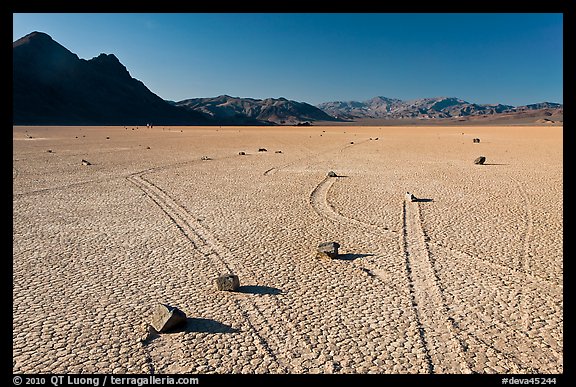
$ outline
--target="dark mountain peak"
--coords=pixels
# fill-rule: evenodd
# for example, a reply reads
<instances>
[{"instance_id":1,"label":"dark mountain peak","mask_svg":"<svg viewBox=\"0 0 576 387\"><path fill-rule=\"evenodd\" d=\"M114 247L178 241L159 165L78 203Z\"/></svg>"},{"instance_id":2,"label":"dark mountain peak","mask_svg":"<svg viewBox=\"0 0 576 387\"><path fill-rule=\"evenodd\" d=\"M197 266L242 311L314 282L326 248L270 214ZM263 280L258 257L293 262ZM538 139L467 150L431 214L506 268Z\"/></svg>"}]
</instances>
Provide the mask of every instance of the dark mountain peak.
<instances>
[{"instance_id":1,"label":"dark mountain peak","mask_svg":"<svg viewBox=\"0 0 576 387\"><path fill-rule=\"evenodd\" d=\"M107 63L120 64L120 62L118 58L113 54L108 54L102 53L95 57L90 60L95 61L101 63Z\"/></svg>"},{"instance_id":2,"label":"dark mountain peak","mask_svg":"<svg viewBox=\"0 0 576 387\"><path fill-rule=\"evenodd\" d=\"M15 61L33 61L39 59L43 61L47 61L53 64L58 64L63 65L78 60L78 56L74 54L51 38L48 34L41 32L35 31L13 42L13 53Z\"/></svg>"},{"instance_id":3,"label":"dark mountain peak","mask_svg":"<svg viewBox=\"0 0 576 387\"><path fill-rule=\"evenodd\" d=\"M34 31L17 40L13 44L13 48L21 45L30 44L58 44L47 34L42 32Z\"/></svg>"},{"instance_id":4,"label":"dark mountain peak","mask_svg":"<svg viewBox=\"0 0 576 387\"><path fill-rule=\"evenodd\" d=\"M141 82L131 77L127 70L114 54L102 54L90 60L81 59L54 40L47 34L35 31L13 43L13 124L60 125L64 124L101 125L144 124L150 122L157 124L184 124L209 123L208 117L196 112L190 112L169 104L153 93Z\"/></svg>"},{"instance_id":5,"label":"dark mountain peak","mask_svg":"<svg viewBox=\"0 0 576 387\"><path fill-rule=\"evenodd\" d=\"M119 60L114 54L106 54L102 53L86 62L92 65L97 67L100 72L105 73L111 75L116 75L122 77L131 77L128 71L126 68Z\"/></svg>"}]
</instances>

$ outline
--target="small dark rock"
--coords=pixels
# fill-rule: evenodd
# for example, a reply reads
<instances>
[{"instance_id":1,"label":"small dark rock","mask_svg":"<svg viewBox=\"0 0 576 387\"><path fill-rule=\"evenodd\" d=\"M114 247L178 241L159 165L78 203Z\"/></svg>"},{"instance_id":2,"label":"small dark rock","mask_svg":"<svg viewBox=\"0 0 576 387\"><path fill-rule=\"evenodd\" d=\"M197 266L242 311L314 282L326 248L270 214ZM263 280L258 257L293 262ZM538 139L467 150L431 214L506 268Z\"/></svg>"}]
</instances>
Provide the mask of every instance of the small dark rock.
<instances>
[{"instance_id":1,"label":"small dark rock","mask_svg":"<svg viewBox=\"0 0 576 387\"><path fill-rule=\"evenodd\" d=\"M83 159L81 160L82 164L83 165L87 165L85 166L93 165L88 161Z\"/></svg>"},{"instance_id":2,"label":"small dark rock","mask_svg":"<svg viewBox=\"0 0 576 387\"><path fill-rule=\"evenodd\" d=\"M146 149L151 149L150 145L149 147L148 145Z\"/></svg>"},{"instance_id":3,"label":"small dark rock","mask_svg":"<svg viewBox=\"0 0 576 387\"><path fill-rule=\"evenodd\" d=\"M267 152L267 149L263 148L259 148L259 150L257 151L262 152Z\"/></svg>"},{"instance_id":4,"label":"small dark rock","mask_svg":"<svg viewBox=\"0 0 576 387\"><path fill-rule=\"evenodd\" d=\"M111 138L107 136L106 139L109 140Z\"/></svg>"},{"instance_id":5,"label":"small dark rock","mask_svg":"<svg viewBox=\"0 0 576 387\"><path fill-rule=\"evenodd\" d=\"M407 201L413 202L418 200L417 199L412 193L408 192L407 191L405 196Z\"/></svg>"},{"instance_id":6,"label":"small dark rock","mask_svg":"<svg viewBox=\"0 0 576 387\"><path fill-rule=\"evenodd\" d=\"M277 151L274 152L276 153L282 153L282 151L281 150L277 150Z\"/></svg>"},{"instance_id":7,"label":"small dark rock","mask_svg":"<svg viewBox=\"0 0 576 387\"><path fill-rule=\"evenodd\" d=\"M246 155L246 153L242 151L241 151L237 154L242 155Z\"/></svg>"},{"instance_id":8,"label":"small dark rock","mask_svg":"<svg viewBox=\"0 0 576 387\"><path fill-rule=\"evenodd\" d=\"M481 165L483 165L486 160L486 157L482 156L479 157L474 160L474 164Z\"/></svg>"},{"instance_id":9,"label":"small dark rock","mask_svg":"<svg viewBox=\"0 0 576 387\"><path fill-rule=\"evenodd\" d=\"M231 274L229 274L220 276L215 280L218 291L219 290L224 291L237 291L240 285L239 279L237 275Z\"/></svg>"},{"instance_id":10,"label":"small dark rock","mask_svg":"<svg viewBox=\"0 0 576 387\"><path fill-rule=\"evenodd\" d=\"M211 158L207 156L203 156L202 155L201 160L211 160Z\"/></svg>"},{"instance_id":11,"label":"small dark rock","mask_svg":"<svg viewBox=\"0 0 576 387\"><path fill-rule=\"evenodd\" d=\"M177 308L164 304L158 304L155 309L152 318L150 325L159 333L163 333L174 330L186 324L186 314Z\"/></svg>"},{"instance_id":12,"label":"small dark rock","mask_svg":"<svg viewBox=\"0 0 576 387\"><path fill-rule=\"evenodd\" d=\"M352 142L351 140L350 144L354 144L353 140Z\"/></svg>"},{"instance_id":13,"label":"small dark rock","mask_svg":"<svg viewBox=\"0 0 576 387\"><path fill-rule=\"evenodd\" d=\"M325 242L318 245L317 252L318 252L320 256L327 256L327 257L332 259L337 257L338 255L338 250L340 246L337 242Z\"/></svg>"},{"instance_id":14,"label":"small dark rock","mask_svg":"<svg viewBox=\"0 0 576 387\"><path fill-rule=\"evenodd\" d=\"M50 149L47 150L48 153L52 153L52 150Z\"/></svg>"},{"instance_id":15,"label":"small dark rock","mask_svg":"<svg viewBox=\"0 0 576 387\"><path fill-rule=\"evenodd\" d=\"M478 138L474 138L473 141L473 143L480 143L480 139Z\"/></svg>"},{"instance_id":16,"label":"small dark rock","mask_svg":"<svg viewBox=\"0 0 576 387\"><path fill-rule=\"evenodd\" d=\"M333 171L329 171L327 175L329 177L337 177L338 175Z\"/></svg>"}]
</instances>

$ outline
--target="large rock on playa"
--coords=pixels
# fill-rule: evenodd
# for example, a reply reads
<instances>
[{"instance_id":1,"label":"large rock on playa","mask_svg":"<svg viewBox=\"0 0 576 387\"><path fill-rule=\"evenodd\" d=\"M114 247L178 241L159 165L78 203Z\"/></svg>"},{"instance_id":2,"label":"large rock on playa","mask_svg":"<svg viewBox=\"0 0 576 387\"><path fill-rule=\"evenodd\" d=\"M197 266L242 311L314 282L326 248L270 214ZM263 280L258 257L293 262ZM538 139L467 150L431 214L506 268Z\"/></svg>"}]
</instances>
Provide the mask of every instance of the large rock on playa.
<instances>
[{"instance_id":1,"label":"large rock on playa","mask_svg":"<svg viewBox=\"0 0 576 387\"><path fill-rule=\"evenodd\" d=\"M155 309L150 324L157 332L162 333L175 330L180 327L186 325L186 314L177 308L164 304L158 304Z\"/></svg>"},{"instance_id":2,"label":"large rock on playa","mask_svg":"<svg viewBox=\"0 0 576 387\"><path fill-rule=\"evenodd\" d=\"M236 291L238 290L240 285L239 278L237 275L232 274L229 274L220 276L215 280L218 291L219 290L226 291Z\"/></svg>"},{"instance_id":3,"label":"large rock on playa","mask_svg":"<svg viewBox=\"0 0 576 387\"><path fill-rule=\"evenodd\" d=\"M474 160L474 164L483 165L486 160L486 157L482 156L479 157Z\"/></svg>"},{"instance_id":4,"label":"large rock on playa","mask_svg":"<svg viewBox=\"0 0 576 387\"><path fill-rule=\"evenodd\" d=\"M337 174L333 171L329 171L327 175L329 177L337 177Z\"/></svg>"},{"instance_id":5,"label":"large rock on playa","mask_svg":"<svg viewBox=\"0 0 576 387\"><path fill-rule=\"evenodd\" d=\"M473 141L473 143L480 143L480 139L478 138L474 138Z\"/></svg>"},{"instance_id":6,"label":"large rock on playa","mask_svg":"<svg viewBox=\"0 0 576 387\"><path fill-rule=\"evenodd\" d=\"M319 244L317 250L319 255L321 256L325 256L332 259L337 257L338 255L338 250L340 246L337 242L326 242Z\"/></svg>"}]
</instances>

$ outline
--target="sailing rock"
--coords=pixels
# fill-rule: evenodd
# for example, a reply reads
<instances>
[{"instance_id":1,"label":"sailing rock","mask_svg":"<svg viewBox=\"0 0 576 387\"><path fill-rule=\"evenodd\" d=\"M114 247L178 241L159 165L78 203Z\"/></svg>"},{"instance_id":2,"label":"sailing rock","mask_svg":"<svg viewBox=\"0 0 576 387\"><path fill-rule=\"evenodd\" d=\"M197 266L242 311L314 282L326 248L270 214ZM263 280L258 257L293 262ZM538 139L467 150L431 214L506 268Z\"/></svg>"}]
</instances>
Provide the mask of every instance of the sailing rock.
<instances>
[{"instance_id":1,"label":"sailing rock","mask_svg":"<svg viewBox=\"0 0 576 387\"><path fill-rule=\"evenodd\" d=\"M486 160L486 157L482 156L479 157L474 160L474 164L481 165L483 165Z\"/></svg>"},{"instance_id":2,"label":"sailing rock","mask_svg":"<svg viewBox=\"0 0 576 387\"><path fill-rule=\"evenodd\" d=\"M219 290L224 291L237 291L240 285L239 278L237 275L231 274L229 274L220 276L215 280L218 291Z\"/></svg>"},{"instance_id":3,"label":"sailing rock","mask_svg":"<svg viewBox=\"0 0 576 387\"><path fill-rule=\"evenodd\" d=\"M178 308L170 306L166 304L158 304L155 309L152 318L150 325L158 332L161 333L172 331L186 324L186 314Z\"/></svg>"}]
</instances>

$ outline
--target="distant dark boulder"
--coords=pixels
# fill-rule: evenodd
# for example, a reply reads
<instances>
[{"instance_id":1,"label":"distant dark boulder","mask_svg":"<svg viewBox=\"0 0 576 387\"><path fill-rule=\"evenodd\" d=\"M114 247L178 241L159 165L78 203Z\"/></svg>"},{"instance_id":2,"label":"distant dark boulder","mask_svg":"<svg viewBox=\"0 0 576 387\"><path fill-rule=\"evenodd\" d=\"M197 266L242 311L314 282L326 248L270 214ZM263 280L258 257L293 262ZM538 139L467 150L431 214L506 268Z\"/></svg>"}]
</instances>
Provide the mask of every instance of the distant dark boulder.
<instances>
[{"instance_id":1,"label":"distant dark boulder","mask_svg":"<svg viewBox=\"0 0 576 387\"><path fill-rule=\"evenodd\" d=\"M474 160L474 164L481 165L485 164L486 158L487 157L481 156L479 157Z\"/></svg>"}]
</instances>

